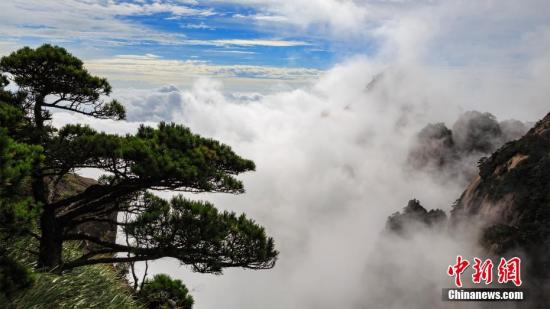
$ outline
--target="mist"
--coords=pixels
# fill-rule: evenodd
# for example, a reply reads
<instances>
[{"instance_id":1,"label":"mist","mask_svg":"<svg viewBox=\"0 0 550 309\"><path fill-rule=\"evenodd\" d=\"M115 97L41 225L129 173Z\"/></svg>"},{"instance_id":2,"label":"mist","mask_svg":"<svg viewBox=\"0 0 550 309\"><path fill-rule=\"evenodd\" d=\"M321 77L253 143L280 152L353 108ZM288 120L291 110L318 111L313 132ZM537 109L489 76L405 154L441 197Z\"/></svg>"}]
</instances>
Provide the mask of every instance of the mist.
<instances>
[{"instance_id":1,"label":"mist","mask_svg":"<svg viewBox=\"0 0 550 309\"><path fill-rule=\"evenodd\" d=\"M511 26L516 22L508 19L518 8L510 3L493 10L488 2L470 16L467 12L475 4L467 2L462 5L441 5L408 12L401 17L395 16L374 33L384 39L377 55L352 55L325 72L309 86L262 93L237 93L224 88L224 81L200 77L191 86L169 85L146 90L129 88L116 90L115 96L127 105L129 122L91 121L79 116L62 113L54 113L54 124L58 126L77 121L105 131L118 133L133 132L139 122L171 121L184 124L197 133L217 139L231 146L239 154L256 162L257 170L242 177L246 190L244 195L198 194L190 197L212 201L218 208L245 213L265 227L269 235L274 237L280 256L275 268L268 271L226 270L223 276L196 274L174 260L166 259L150 263L150 274L166 273L185 282L195 299L197 308L277 309L282 308L385 308L472 307L441 303L441 289L452 285L452 278L446 275L446 269L458 255L472 256L481 253L475 242L475 231L470 234L435 233L421 228L414 229L406 240L383 234L387 217L405 206L410 199L417 198L427 209L438 208L448 211L464 189L465 180L448 177L444 181L430 173L409 171L406 160L418 132L429 123L444 123L449 129L465 111L489 112L500 121L512 119L531 123L548 112L550 57L540 51L550 40L548 34L534 41L527 31L522 39L532 44L521 63L514 63L516 70L489 65L477 66L475 61L458 66L441 65L434 49L443 46L442 53L459 44L481 39L475 35L451 43L443 39L458 32L466 33L472 26L455 21L463 16L481 22L481 33L495 31L479 16L490 10L496 15L489 18ZM476 50L463 47L448 54L458 58L476 54L492 58L495 49L476 45ZM522 8L521 13L539 15L537 8ZM172 196L173 192L156 192L163 197ZM443 22L450 16L454 17L450 23ZM97 172L83 171L91 175Z\"/></svg>"}]
</instances>

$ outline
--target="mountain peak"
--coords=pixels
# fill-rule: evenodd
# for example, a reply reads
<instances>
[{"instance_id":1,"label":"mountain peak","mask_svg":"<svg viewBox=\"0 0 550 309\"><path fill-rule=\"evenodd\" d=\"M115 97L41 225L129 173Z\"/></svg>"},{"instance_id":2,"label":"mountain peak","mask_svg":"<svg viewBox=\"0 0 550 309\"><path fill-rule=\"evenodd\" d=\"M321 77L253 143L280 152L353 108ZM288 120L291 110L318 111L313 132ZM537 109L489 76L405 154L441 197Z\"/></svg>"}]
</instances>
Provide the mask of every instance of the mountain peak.
<instances>
[{"instance_id":1,"label":"mountain peak","mask_svg":"<svg viewBox=\"0 0 550 309\"><path fill-rule=\"evenodd\" d=\"M548 133L550 129L550 113L548 113L544 118L537 122L535 126L531 129L529 130L527 134L532 135L539 135Z\"/></svg>"}]
</instances>

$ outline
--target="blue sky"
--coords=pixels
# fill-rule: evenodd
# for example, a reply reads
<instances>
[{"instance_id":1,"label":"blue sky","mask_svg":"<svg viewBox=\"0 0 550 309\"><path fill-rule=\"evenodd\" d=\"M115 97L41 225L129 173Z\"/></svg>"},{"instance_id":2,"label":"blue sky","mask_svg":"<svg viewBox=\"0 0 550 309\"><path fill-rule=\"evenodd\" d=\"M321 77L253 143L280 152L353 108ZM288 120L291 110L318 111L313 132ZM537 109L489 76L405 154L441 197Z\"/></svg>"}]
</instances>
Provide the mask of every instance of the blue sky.
<instances>
[{"instance_id":1,"label":"blue sky","mask_svg":"<svg viewBox=\"0 0 550 309\"><path fill-rule=\"evenodd\" d=\"M374 40L365 39L362 35L356 36L364 18L364 9L335 0L324 0L325 4L317 6L308 1L238 0L225 1L165 0L16 0L0 2L0 18L3 22L0 32L0 53L5 54L24 45L37 46L44 43L59 44L84 60L91 71L115 79L136 84L154 70L157 75L147 77L154 82L161 76L165 82L189 84L190 80L183 77L208 77L241 79L261 79L271 86L272 80L287 81L301 85L315 78L323 71L355 54L372 54L376 51ZM348 37L347 33L354 33L353 37ZM138 74L134 74L137 68L141 68ZM336 31L346 32L335 35Z\"/></svg>"},{"instance_id":2,"label":"blue sky","mask_svg":"<svg viewBox=\"0 0 550 309\"><path fill-rule=\"evenodd\" d=\"M153 54L166 59L191 60L199 60L224 65L232 64L326 69L345 56L359 52L369 53L375 47L367 41L361 44L338 44L321 31L315 31L315 27L325 27L322 22L313 25L312 29L297 29L283 16L273 14L257 5L208 1L204 2L186 1L86 1L73 0L65 2L65 9L54 1L43 1L33 7L33 1L5 3L1 4L22 16L13 25L17 30L18 35L4 33L3 40L20 44L36 45L45 42L53 41L74 49L86 58L92 58L119 55ZM84 17L89 12L95 10L98 14L89 18L107 23L102 26L94 25L88 19L89 29L81 29L87 35L63 35L63 27L74 27L73 19L78 23L79 12ZM135 36L129 37L113 35L110 39L107 27L109 22L115 22L126 25L136 31ZM46 12L51 11L51 16L39 15L38 10ZM107 11L112 10L107 17L99 8ZM58 21L53 14L60 14ZM98 33L94 39L94 30ZM119 31L113 27L112 32ZM159 36L165 37L164 42Z\"/></svg>"},{"instance_id":3,"label":"blue sky","mask_svg":"<svg viewBox=\"0 0 550 309\"><path fill-rule=\"evenodd\" d=\"M177 59L197 59L210 61L220 64L243 64L322 68L327 68L332 62L334 56L330 49L329 43L323 40L300 36L287 36L281 37L273 31L247 22L245 18L233 17L237 14L256 14L252 10L239 6L220 6L215 8L219 15L207 16L187 16L174 18L169 13L123 17L127 20L146 26L151 29L178 35L185 35L188 40L206 41L219 40L250 40L271 39L301 42L296 46L211 46L198 43L194 45L159 46L155 44L139 44L116 49L117 52L132 53L152 53L166 58Z\"/></svg>"},{"instance_id":4,"label":"blue sky","mask_svg":"<svg viewBox=\"0 0 550 309\"><path fill-rule=\"evenodd\" d=\"M86 62L91 71L130 82L148 78L154 81L161 77L163 83L186 83L193 78L202 76L239 79L264 79L268 85L275 79L293 82L299 86L319 76L321 72L361 55L381 64L411 63L458 68L470 67L514 69L525 66L526 62L547 50L546 39L549 24L546 1L533 0L528 7L516 1L484 2L473 1L453 2L430 0L406 1L382 0L98 0L13 0L0 2L0 53L4 54L24 45L36 46L43 43L61 44Z\"/></svg>"}]
</instances>

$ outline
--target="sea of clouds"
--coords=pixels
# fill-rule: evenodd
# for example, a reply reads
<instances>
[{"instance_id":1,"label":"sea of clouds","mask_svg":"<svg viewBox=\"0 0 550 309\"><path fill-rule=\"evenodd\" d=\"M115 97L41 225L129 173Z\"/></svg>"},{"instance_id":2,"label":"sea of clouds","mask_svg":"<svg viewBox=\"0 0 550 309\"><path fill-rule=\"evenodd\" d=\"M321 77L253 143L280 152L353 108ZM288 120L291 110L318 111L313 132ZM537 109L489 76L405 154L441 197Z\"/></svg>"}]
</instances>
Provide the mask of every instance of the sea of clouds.
<instances>
[{"instance_id":1,"label":"sea of clouds","mask_svg":"<svg viewBox=\"0 0 550 309\"><path fill-rule=\"evenodd\" d=\"M502 25L507 29L522 24L520 18L538 20L542 14L533 0L531 7L515 5L511 2L467 1L462 4L440 4L389 17L374 32L381 38L379 52L375 56L355 55L344 59L307 86L279 91L239 93L224 88L224 82L213 78L199 78L191 85L167 85L150 89L117 89L114 96L126 103L129 121L121 122L92 120L65 113L54 113L54 124L58 126L74 122L86 123L100 130L120 134L134 132L140 122L153 125L160 121L171 121L189 126L194 132L217 139L231 146L239 154L256 162L257 171L242 176L246 190L244 195L200 194L191 197L210 200L219 208L245 213L262 225L275 240L280 256L274 269L266 271L226 270L223 276L194 274L174 260L167 259L151 263L150 273L167 273L184 281L195 298L197 308L281 309L338 308L470 308L441 303L441 288L449 287L452 279L445 274L447 266L453 263L457 254L468 255L479 253L470 235L458 237L421 230L406 240L389 239L381 234L388 216L404 207L409 199L418 198L425 207L448 210L464 189L463 183L450 180L443 183L424 173L412 173L405 168L407 155L416 133L428 123L445 122L449 128L462 112L473 110L492 113L500 120L515 118L524 122L537 120L548 112L550 58L544 48L550 45L550 28L542 26L519 31L522 36L509 42L498 40L498 46L483 46L485 36L502 34ZM497 57L504 62L519 49L527 49L521 60L508 67L489 60ZM452 61L463 61L458 65L442 64L441 56L452 55ZM163 196L171 196L172 192L157 192ZM97 171L83 171L89 175L96 175Z\"/></svg>"}]
</instances>

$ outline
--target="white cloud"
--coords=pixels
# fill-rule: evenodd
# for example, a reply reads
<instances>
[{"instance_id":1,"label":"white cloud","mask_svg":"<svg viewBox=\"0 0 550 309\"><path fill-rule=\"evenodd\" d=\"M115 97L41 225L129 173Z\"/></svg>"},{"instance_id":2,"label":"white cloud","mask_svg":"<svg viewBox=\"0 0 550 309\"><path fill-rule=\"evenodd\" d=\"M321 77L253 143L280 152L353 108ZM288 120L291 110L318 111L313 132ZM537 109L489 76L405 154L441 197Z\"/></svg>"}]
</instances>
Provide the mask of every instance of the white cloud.
<instances>
[{"instance_id":1,"label":"white cloud","mask_svg":"<svg viewBox=\"0 0 550 309\"><path fill-rule=\"evenodd\" d=\"M254 6L260 10L259 14L250 16L260 21L287 23L304 28L311 26L321 25L326 24L333 32L350 31L355 32L360 30L360 29L369 16L369 10L364 4L349 0L342 1L336 0L320 0L316 1L300 0L231 0L230 2L238 3L244 5Z\"/></svg>"},{"instance_id":2,"label":"white cloud","mask_svg":"<svg viewBox=\"0 0 550 309\"><path fill-rule=\"evenodd\" d=\"M215 30L215 28L208 25L203 22L196 24L184 24L180 25L181 28L188 29L202 29Z\"/></svg>"},{"instance_id":3,"label":"white cloud","mask_svg":"<svg viewBox=\"0 0 550 309\"><path fill-rule=\"evenodd\" d=\"M281 47L304 46L311 44L303 41L278 39L227 39L205 40L189 39L184 33L161 31L128 19L124 19L119 17L140 16L161 13L167 13L171 15L167 19L180 19L186 16L210 17L216 14L213 8L198 9L185 4L180 4L168 1L158 1L143 3L104 1L81 1L77 0L57 1L48 0L44 1L26 1L17 0L0 2L0 18L4 22L0 30L0 37L6 37L14 40L26 38L35 38L56 43L63 43L83 41L90 44L117 46L131 44L191 45L220 46L264 46ZM205 22L181 24L181 28L192 29L214 29Z\"/></svg>"},{"instance_id":4,"label":"white cloud","mask_svg":"<svg viewBox=\"0 0 550 309\"><path fill-rule=\"evenodd\" d=\"M230 83L237 83L244 87L259 87L265 89L281 82L297 85L305 85L317 77L322 72L316 69L300 68L292 68L246 65L218 65L198 60L188 60L184 61L178 60L161 59L156 56L146 55L120 55L113 58L99 59L93 59L85 61L86 67L95 74L108 77L113 82L123 82L127 85L137 81L156 87L168 83L177 83L188 87L197 77L210 77L224 80Z\"/></svg>"},{"instance_id":5,"label":"white cloud","mask_svg":"<svg viewBox=\"0 0 550 309\"><path fill-rule=\"evenodd\" d=\"M118 16L148 15L158 13L168 13L174 16L196 15L201 16L212 16L214 12L208 9L197 9L184 5L157 1L150 3L140 3L105 1L80 1L76 0L56 1L51 0L39 1L29 1L16 0L0 2L0 18L4 24L0 29L0 36L13 38L30 37L53 41L61 39L71 41L99 42L114 45L152 41L161 44L175 44L186 37L179 34L169 33L153 30L137 23L119 19Z\"/></svg>"},{"instance_id":6,"label":"white cloud","mask_svg":"<svg viewBox=\"0 0 550 309\"><path fill-rule=\"evenodd\" d=\"M241 50L229 50L224 49L220 50L209 50L209 52L222 53L239 54L247 54L251 55L253 54L257 54L256 52Z\"/></svg>"},{"instance_id":7,"label":"white cloud","mask_svg":"<svg viewBox=\"0 0 550 309\"><path fill-rule=\"evenodd\" d=\"M0 42L0 55L6 55L12 52L18 48L22 47L19 43L15 42L8 41L6 42Z\"/></svg>"},{"instance_id":8,"label":"white cloud","mask_svg":"<svg viewBox=\"0 0 550 309\"><path fill-rule=\"evenodd\" d=\"M170 14L169 18L180 18L190 15L217 18L216 7L220 1L213 0L202 2L199 9L194 1L149 1L145 2L113 1L85 1L73 0L59 1L16 0L0 2L0 17L3 21L0 36L13 39L30 37L57 42L72 42L85 41L87 45L162 44L182 44L216 46L302 46L315 43L320 38L327 40L333 45L329 51L347 53L348 47L369 48L371 55L390 57L424 57L430 61L457 63L474 62L479 65L520 61L524 54L533 52L536 41L529 38L529 31L534 36L549 26L546 1L532 0L519 3L515 1L462 1L458 2L434 1L306 0L229 0L233 3L256 9L247 15L234 14L233 17L250 19L257 22L256 26L268 33L272 33L271 38L255 39L231 39L203 40L191 39L180 33L165 32L119 17L165 13ZM206 29L209 25L203 22L183 24L182 27ZM306 38L302 40L272 39L295 36Z\"/></svg>"},{"instance_id":9,"label":"white cloud","mask_svg":"<svg viewBox=\"0 0 550 309\"><path fill-rule=\"evenodd\" d=\"M333 50L347 51L349 47L362 48L372 56L385 58L389 62L395 61L397 56L402 61L425 61L459 65L485 66L490 65L513 65L530 57L534 51L545 53L547 49L542 48L541 44L529 38L538 38L538 34L550 27L547 0L532 0L519 2L511 0L499 1L442 1L438 0L412 1L342 0L230 0L231 2L256 8L256 12L248 15L234 14L235 18L255 20L258 27L285 34L300 34L305 37L323 38L329 41Z\"/></svg>"},{"instance_id":10,"label":"white cloud","mask_svg":"<svg viewBox=\"0 0 550 309\"><path fill-rule=\"evenodd\" d=\"M254 39L226 39L224 40L212 40L213 43L224 46L224 45L251 46L264 46L281 47L302 46L306 46L311 44L301 41L276 40Z\"/></svg>"},{"instance_id":11,"label":"white cloud","mask_svg":"<svg viewBox=\"0 0 550 309\"><path fill-rule=\"evenodd\" d=\"M287 17L279 15L272 15L258 14L250 15L234 14L233 17L235 18L246 19L250 19L258 21L267 22L277 22L282 23L290 21Z\"/></svg>"},{"instance_id":12,"label":"white cloud","mask_svg":"<svg viewBox=\"0 0 550 309\"><path fill-rule=\"evenodd\" d=\"M147 53L149 54L141 55L117 55L113 58L119 59L134 60L138 61L141 60L153 60L161 58L160 56L153 54Z\"/></svg>"}]
</instances>

